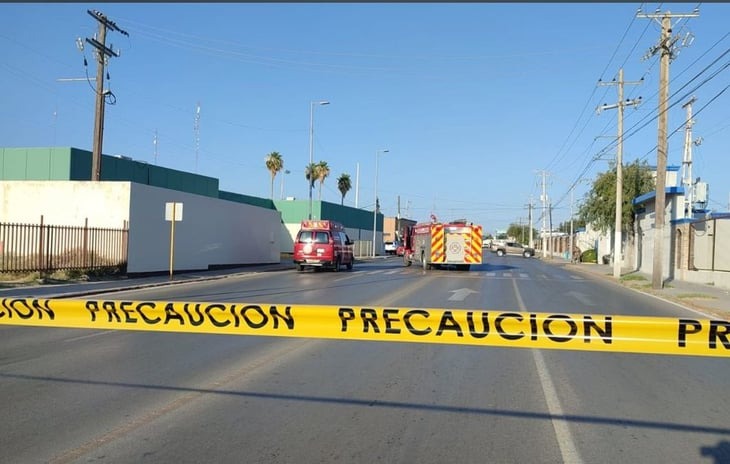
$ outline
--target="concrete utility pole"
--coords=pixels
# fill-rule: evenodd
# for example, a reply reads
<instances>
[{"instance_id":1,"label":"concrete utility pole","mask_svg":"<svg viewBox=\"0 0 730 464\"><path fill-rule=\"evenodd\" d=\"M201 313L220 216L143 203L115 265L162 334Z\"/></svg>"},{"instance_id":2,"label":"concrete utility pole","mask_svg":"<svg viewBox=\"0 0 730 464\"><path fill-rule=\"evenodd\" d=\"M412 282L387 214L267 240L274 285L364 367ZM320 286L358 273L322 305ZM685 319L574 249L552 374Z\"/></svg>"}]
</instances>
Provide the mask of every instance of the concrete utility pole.
<instances>
[{"instance_id":1,"label":"concrete utility pole","mask_svg":"<svg viewBox=\"0 0 730 464\"><path fill-rule=\"evenodd\" d=\"M91 181L100 181L104 119L105 103L106 96L111 94L111 90L104 90L104 70L108 57L119 57L119 53L106 46L105 42L107 29L119 32L125 36L129 35L126 31L122 30L113 22L100 12L96 10L87 10L87 13L96 19L99 23L98 41L96 37L90 39L86 37L85 41L96 49L97 65L96 88L96 104L93 145L92 154L92 166Z\"/></svg>"},{"instance_id":2,"label":"concrete utility pole","mask_svg":"<svg viewBox=\"0 0 730 464\"><path fill-rule=\"evenodd\" d=\"M542 177L542 189L541 200L543 212L542 217L542 245L543 257L547 257L547 248L546 244L545 237L547 217L546 211L548 198L546 192L546 176L548 175L547 171L541 170L543 171L539 171ZM549 247L549 242L547 244Z\"/></svg>"},{"instance_id":3,"label":"concrete utility pole","mask_svg":"<svg viewBox=\"0 0 730 464\"><path fill-rule=\"evenodd\" d=\"M692 117L692 105L697 99L693 96L688 102L683 105L687 112L685 132L685 139L683 163L682 182L685 194L684 199L684 218L693 218L694 188L692 176L692 128L694 124ZM701 143L701 139L698 139L695 144Z\"/></svg>"},{"instance_id":4,"label":"concrete utility pole","mask_svg":"<svg viewBox=\"0 0 730 464\"><path fill-rule=\"evenodd\" d=\"M668 11L664 13L646 14L638 12L636 17L654 19L661 24L661 34L659 42L649 50L645 59L660 52L660 68L657 161L656 191L655 202L655 220L653 252L652 289L663 289L663 273L662 268L663 260L666 172L668 142L667 138L669 83L669 65L671 60L676 57L676 43L680 36L672 36L671 18L690 18L700 16L697 8L692 14L673 14ZM683 40L683 45L688 45L689 35Z\"/></svg>"},{"instance_id":5,"label":"concrete utility pole","mask_svg":"<svg viewBox=\"0 0 730 464\"><path fill-rule=\"evenodd\" d=\"M527 206L528 206L528 221L529 233L528 238L529 242L528 245L530 248L534 248L533 231L532 213L533 203L532 197L530 197L530 200Z\"/></svg>"},{"instance_id":6,"label":"concrete utility pole","mask_svg":"<svg viewBox=\"0 0 730 464\"><path fill-rule=\"evenodd\" d=\"M605 104L596 109L599 114L602 110L618 108L618 124L617 147L616 170L617 174L616 181L616 194L615 217L613 272L614 278L620 278L621 273L622 255L621 251L622 247L622 227L623 177L622 173L623 153L623 130L624 106L637 106L641 101L641 97L631 100L624 101L623 92L625 84L635 85L643 83L643 77L640 81L626 82L623 79L623 68L619 68L618 82L614 81L607 83L599 82L599 85L618 85L618 103L609 105Z\"/></svg>"}]
</instances>

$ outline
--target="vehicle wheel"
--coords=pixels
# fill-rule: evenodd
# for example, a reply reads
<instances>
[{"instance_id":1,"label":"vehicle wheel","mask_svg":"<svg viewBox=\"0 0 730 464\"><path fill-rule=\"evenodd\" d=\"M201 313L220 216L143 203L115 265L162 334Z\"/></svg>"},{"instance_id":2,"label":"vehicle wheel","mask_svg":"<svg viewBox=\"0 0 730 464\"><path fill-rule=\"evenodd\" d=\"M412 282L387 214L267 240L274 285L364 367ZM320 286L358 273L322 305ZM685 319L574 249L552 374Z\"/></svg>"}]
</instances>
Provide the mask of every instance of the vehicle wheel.
<instances>
[{"instance_id":1,"label":"vehicle wheel","mask_svg":"<svg viewBox=\"0 0 730 464\"><path fill-rule=\"evenodd\" d=\"M501 250L497 250L497 256L501 256L500 257L504 256L504 251L500 249Z\"/></svg>"},{"instance_id":2,"label":"vehicle wheel","mask_svg":"<svg viewBox=\"0 0 730 464\"><path fill-rule=\"evenodd\" d=\"M304 265L298 264L296 266L297 271L299 272L303 271L304 267L302 266Z\"/></svg>"},{"instance_id":3,"label":"vehicle wheel","mask_svg":"<svg viewBox=\"0 0 730 464\"><path fill-rule=\"evenodd\" d=\"M531 253L529 251L525 251L523 254L523 255L525 258L529 258L531 257Z\"/></svg>"}]
</instances>

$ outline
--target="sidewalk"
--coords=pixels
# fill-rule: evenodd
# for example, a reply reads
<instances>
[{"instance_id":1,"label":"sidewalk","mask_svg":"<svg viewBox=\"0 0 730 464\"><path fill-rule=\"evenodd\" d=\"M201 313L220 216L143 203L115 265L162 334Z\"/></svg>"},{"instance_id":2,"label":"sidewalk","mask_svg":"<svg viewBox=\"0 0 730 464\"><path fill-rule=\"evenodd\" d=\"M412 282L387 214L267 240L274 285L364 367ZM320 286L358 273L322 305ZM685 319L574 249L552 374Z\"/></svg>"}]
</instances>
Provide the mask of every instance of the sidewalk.
<instances>
[{"instance_id":1,"label":"sidewalk","mask_svg":"<svg viewBox=\"0 0 730 464\"><path fill-rule=\"evenodd\" d=\"M71 298L87 296L103 293L194 282L221 279L239 275L275 271L287 269L295 269L291 259L282 259L279 263L248 265L234 268L205 271L182 272L173 274L173 280L170 280L169 274L140 277L123 277L86 281L60 282L41 282L16 285L6 282L0 282L0 298L16 297L65 298Z\"/></svg>"},{"instance_id":2,"label":"sidewalk","mask_svg":"<svg viewBox=\"0 0 730 464\"><path fill-rule=\"evenodd\" d=\"M561 258L545 258L544 262L556 265L561 265L576 272L589 273L632 289L703 312L710 316L725 319L730 318L730 290L709 285L705 285L675 280L666 281L663 288L656 290L652 288L652 278L651 274L630 271L626 269L622 269L620 281L613 277L613 265L609 265L589 263L570 263Z\"/></svg>"}]
</instances>

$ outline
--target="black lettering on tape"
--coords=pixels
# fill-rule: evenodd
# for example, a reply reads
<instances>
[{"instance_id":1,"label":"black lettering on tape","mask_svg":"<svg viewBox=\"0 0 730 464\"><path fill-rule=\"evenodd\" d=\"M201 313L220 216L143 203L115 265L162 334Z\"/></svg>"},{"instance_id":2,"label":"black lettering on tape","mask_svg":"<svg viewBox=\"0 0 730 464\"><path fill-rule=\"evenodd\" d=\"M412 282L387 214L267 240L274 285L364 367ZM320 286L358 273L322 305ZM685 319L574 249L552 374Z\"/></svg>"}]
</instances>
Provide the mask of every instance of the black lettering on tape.
<instances>
[{"instance_id":1,"label":"black lettering on tape","mask_svg":"<svg viewBox=\"0 0 730 464\"><path fill-rule=\"evenodd\" d=\"M584 328L584 343L590 343L593 338L590 333L592 329L596 331L602 341L606 344L612 344L613 337L612 328L612 316L604 316L604 326L602 327L597 324L590 316L586 315L583 322Z\"/></svg>"},{"instance_id":2,"label":"black lettering on tape","mask_svg":"<svg viewBox=\"0 0 730 464\"><path fill-rule=\"evenodd\" d=\"M577 333L578 329L577 324L568 315L549 315L543 322L543 330L549 339L556 342L566 342L572 340ZM569 326L569 333L565 336L559 336L554 334L552 327L553 323L558 321L563 321Z\"/></svg>"},{"instance_id":3,"label":"black lettering on tape","mask_svg":"<svg viewBox=\"0 0 730 464\"><path fill-rule=\"evenodd\" d=\"M205 318L203 314L201 313L200 308L201 304L197 303L193 305L186 303L183 306L183 310L188 317L189 322L193 326L199 326L204 323ZM190 312L189 307L194 305L194 311L197 316L197 318Z\"/></svg>"},{"instance_id":4,"label":"black lettering on tape","mask_svg":"<svg viewBox=\"0 0 730 464\"><path fill-rule=\"evenodd\" d=\"M294 318L291 313L291 306L286 306L284 310L284 314L282 314L276 306L270 306L269 310L269 314L273 317L273 321L274 329L278 329L280 320L284 322L289 330L294 330L295 324Z\"/></svg>"},{"instance_id":5,"label":"black lettering on tape","mask_svg":"<svg viewBox=\"0 0 730 464\"><path fill-rule=\"evenodd\" d=\"M730 343L728 340L728 334L730 334L730 322L722 321L710 321L709 344L709 348L716 349L717 341L719 339L725 349L730 349Z\"/></svg>"},{"instance_id":6,"label":"black lettering on tape","mask_svg":"<svg viewBox=\"0 0 730 464\"><path fill-rule=\"evenodd\" d=\"M399 328L393 328L392 325L393 322L400 322L400 319L396 317L392 317L392 315L398 315L399 311L398 309L383 309L383 319L385 322L385 333L392 334L399 334L402 330Z\"/></svg>"},{"instance_id":7,"label":"black lettering on tape","mask_svg":"<svg viewBox=\"0 0 730 464\"><path fill-rule=\"evenodd\" d=\"M463 332L457 321L454 318L452 312L447 310L442 315L436 335L441 336L445 330L453 331L458 337L463 337Z\"/></svg>"},{"instance_id":8,"label":"black lettering on tape","mask_svg":"<svg viewBox=\"0 0 730 464\"><path fill-rule=\"evenodd\" d=\"M120 309L125 315L125 323L136 323L138 320L134 317L134 310L127 308L134 303L130 301L121 301L120 304Z\"/></svg>"},{"instance_id":9,"label":"black lettering on tape","mask_svg":"<svg viewBox=\"0 0 730 464\"><path fill-rule=\"evenodd\" d=\"M502 324L506 318L513 318L522 323L523 319L522 314L516 313L502 313L496 318L495 323L495 327L499 335L503 338L507 340L518 340L524 337L524 332L519 332L516 334L508 334L503 328Z\"/></svg>"},{"instance_id":10,"label":"black lettering on tape","mask_svg":"<svg viewBox=\"0 0 730 464\"><path fill-rule=\"evenodd\" d=\"M418 329L412 324L411 319L415 316L420 316L427 319L429 317L429 313L424 310L410 310L405 313L403 318L405 326L410 333L417 336L424 336L429 334L433 331L429 326L424 329Z\"/></svg>"},{"instance_id":11,"label":"black lettering on tape","mask_svg":"<svg viewBox=\"0 0 730 464\"><path fill-rule=\"evenodd\" d=\"M538 340L538 334L537 315L535 314L530 314L529 318L530 326L530 334L531 334L530 338L533 342L534 341Z\"/></svg>"},{"instance_id":12,"label":"black lettering on tape","mask_svg":"<svg viewBox=\"0 0 730 464\"><path fill-rule=\"evenodd\" d=\"M214 326L219 327L224 327L230 324L230 320L220 321L218 320L210 313L214 310L226 311L225 305L221 304L212 304L208 305L204 311L210 321Z\"/></svg>"},{"instance_id":13,"label":"black lettering on tape","mask_svg":"<svg viewBox=\"0 0 730 464\"><path fill-rule=\"evenodd\" d=\"M380 333L380 330L377 324L377 313L374 309L366 308L361 308L360 314L363 324L363 333L369 333L369 327L372 326L374 333Z\"/></svg>"},{"instance_id":14,"label":"black lettering on tape","mask_svg":"<svg viewBox=\"0 0 730 464\"><path fill-rule=\"evenodd\" d=\"M441 336L445 330L449 330L453 332L460 337L464 337L464 333L461 329L461 327L454 317L454 314L450 311L444 311L439 322L439 327L436 333L437 337Z\"/></svg>"},{"instance_id":15,"label":"black lettering on tape","mask_svg":"<svg viewBox=\"0 0 730 464\"><path fill-rule=\"evenodd\" d=\"M686 339L688 334L690 335L699 333L702 329L700 322L696 320L684 319L680 319L678 329L678 347L686 347Z\"/></svg>"},{"instance_id":16,"label":"black lettering on tape","mask_svg":"<svg viewBox=\"0 0 730 464\"><path fill-rule=\"evenodd\" d=\"M175 309L173 303L170 302L165 305L165 319L164 324L166 325L172 320L177 320L180 325L184 325L184 320L183 316L178 313Z\"/></svg>"},{"instance_id":17,"label":"black lettering on tape","mask_svg":"<svg viewBox=\"0 0 730 464\"><path fill-rule=\"evenodd\" d=\"M348 308L340 307L338 311L338 315L340 319L341 323L341 332L347 332L347 326L348 322L355 319L355 313L352 308Z\"/></svg>"},{"instance_id":18,"label":"black lettering on tape","mask_svg":"<svg viewBox=\"0 0 730 464\"><path fill-rule=\"evenodd\" d=\"M140 315L147 325L148 324L153 325L160 322L161 318L159 316L153 319L148 317L142 309L149 306L153 311L156 307L154 302L140 302L136 308L137 313Z\"/></svg>"},{"instance_id":19,"label":"black lettering on tape","mask_svg":"<svg viewBox=\"0 0 730 464\"><path fill-rule=\"evenodd\" d=\"M90 314L91 318L91 322L95 322L96 320L96 314L99 310L98 302L96 301L90 300L85 302L85 308Z\"/></svg>"},{"instance_id":20,"label":"black lettering on tape","mask_svg":"<svg viewBox=\"0 0 730 464\"><path fill-rule=\"evenodd\" d=\"M12 319L15 315L23 319L30 319L35 317L39 320L43 320L45 313L51 320L55 320L55 312L51 309L49 300L42 300L34 299L29 303L27 299L2 299L2 306L6 311L0 311L0 319L5 317Z\"/></svg>"},{"instance_id":21,"label":"black lettering on tape","mask_svg":"<svg viewBox=\"0 0 730 464\"><path fill-rule=\"evenodd\" d=\"M107 322L112 322L112 315L116 320L116 322L121 322L121 318L118 313L115 305L113 301L106 301L102 303L102 309L107 312L107 318L108 318Z\"/></svg>"},{"instance_id":22,"label":"black lettering on tape","mask_svg":"<svg viewBox=\"0 0 730 464\"><path fill-rule=\"evenodd\" d=\"M481 318L482 323L481 326L481 331L477 332L474 321L474 316L473 312L469 311L466 313L466 317L470 335L474 338L484 338L488 336L489 332L489 325L488 312L481 312Z\"/></svg>"},{"instance_id":23,"label":"black lettering on tape","mask_svg":"<svg viewBox=\"0 0 730 464\"><path fill-rule=\"evenodd\" d=\"M268 317L261 307L256 305L247 305L241 309L241 314L244 319L250 328L258 329L265 326L268 321ZM249 317L249 313L253 313L259 321L258 322L253 319Z\"/></svg>"}]
</instances>

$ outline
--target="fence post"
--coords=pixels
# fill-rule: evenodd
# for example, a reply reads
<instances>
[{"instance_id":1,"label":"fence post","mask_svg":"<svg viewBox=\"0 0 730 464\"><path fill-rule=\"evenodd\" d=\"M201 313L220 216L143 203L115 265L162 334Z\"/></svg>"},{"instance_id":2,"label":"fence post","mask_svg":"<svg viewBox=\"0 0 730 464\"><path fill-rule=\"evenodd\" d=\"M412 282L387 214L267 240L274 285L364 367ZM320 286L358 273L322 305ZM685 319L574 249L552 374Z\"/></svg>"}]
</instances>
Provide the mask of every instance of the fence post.
<instances>
[{"instance_id":1,"label":"fence post","mask_svg":"<svg viewBox=\"0 0 730 464\"><path fill-rule=\"evenodd\" d=\"M44 238L44 217L42 214L40 217L39 237L38 260L37 266L40 274L42 278L43 270L43 260Z\"/></svg>"},{"instance_id":2,"label":"fence post","mask_svg":"<svg viewBox=\"0 0 730 464\"><path fill-rule=\"evenodd\" d=\"M89 267L88 258L88 216L85 220L84 228L82 238L83 243L82 250L82 257L83 267Z\"/></svg>"}]
</instances>

